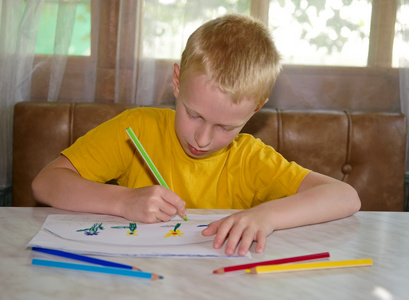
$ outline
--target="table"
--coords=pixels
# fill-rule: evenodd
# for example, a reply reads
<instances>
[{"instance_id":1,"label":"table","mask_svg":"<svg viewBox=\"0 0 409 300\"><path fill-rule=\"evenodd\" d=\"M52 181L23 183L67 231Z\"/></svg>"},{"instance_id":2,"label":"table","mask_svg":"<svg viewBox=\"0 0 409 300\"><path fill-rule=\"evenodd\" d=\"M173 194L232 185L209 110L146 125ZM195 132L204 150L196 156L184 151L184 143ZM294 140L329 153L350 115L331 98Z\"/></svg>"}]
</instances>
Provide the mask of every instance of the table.
<instances>
[{"instance_id":1,"label":"table","mask_svg":"<svg viewBox=\"0 0 409 300\"><path fill-rule=\"evenodd\" d=\"M32 252L26 245L38 231L49 214L68 214L72 212L49 208L0 207L0 299L166 299L254 299L408 299L409 265L409 212L359 212L351 217L326 223L278 231L269 236L265 253L256 255L252 246L252 259L240 258L133 258L111 257L110 260L137 266L165 276L163 280L150 281L142 279L111 275L33 266L31 264ZM329 251L332 260L345 260L365 258L373 258L374 265L367 267L255 275L236 272L222 275L212 274L213 270L225 266ZM188 210L187 214L222 214L233 212L232 210Z\"/></svg>"}]
</instances>

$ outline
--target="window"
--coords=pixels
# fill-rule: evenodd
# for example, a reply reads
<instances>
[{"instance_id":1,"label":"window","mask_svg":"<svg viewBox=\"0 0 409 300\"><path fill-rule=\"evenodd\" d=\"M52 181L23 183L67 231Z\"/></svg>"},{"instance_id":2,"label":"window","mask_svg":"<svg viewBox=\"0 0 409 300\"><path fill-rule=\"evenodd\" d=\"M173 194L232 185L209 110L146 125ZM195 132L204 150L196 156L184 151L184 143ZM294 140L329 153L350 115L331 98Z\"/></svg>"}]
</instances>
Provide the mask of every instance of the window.
<instances>
[{"instance_id":1,"label":"window","mask_svg":"<svg viewBox=\"0 0 409 300\"><path fill-rule=\"evenodd\" d=\"M407 16L408 7L401 5L398 10L396 0L211 0L207 1L191 0L146 0L142 1L114 0L86 0L68 1L44 0L44 17L49 23L41 24L37 45L45 45L36 53L52 53L55 40L46 43L42 41L52 35L46 30L56 30L56 19L58 15L58 5L75 4L75 22L64 75L61 79L61 87L58 98L69 101L94 101L108 101L134 99L134 87L129 87L138 82L153 64L156 76L149 84L158 86L152 98L164 104L173 102L172 84L168 75L174 63L178 61L189 36L198 26L215 17L234 12L254 16L266 23L271 30L277 46L283 57L284 67L269 102L272 107L283 108L321 108L342 109L354 106L356 109L397 110L399 97L399 70L390 67L397 66L405 41L399 34L399 20L403 21L403 13ZM34 64L39 66L33 77L31 99L44 99L49 95L47 82L52 69L47 57L37 54ZM142 48L134 49L136 43ZM95 84L95 89L89 88Z\"/></svg>"},{"instance_id":2,"label":"window","mask_svg":"<svg viewBox=\"0 0 409 300\"><path fill-rule=\"evenodd\" d=\"M253 15L262 19L267 16L266 22L271 30L279 51L283 54L284 64L307 65L367 67L368 66L391 66L392 56L393 40L396 12L396 2L388 0L317 0L313 1L301 0L224 0L202 1L170 0L146 0L143 7L144 53L145 57L164 59L178 59L191 32L201 24L208 20L227 13L234 12ZM397 66L398 44L394 44L394 66Z\"/></svg>"},{"instance_id":3,"label":"window","mask_svg":"<svg viewBox=\"0 0 409 300\"><path fill-rule=\"evenodd\" d=\"M407 19L409 14L409 4L407 1L406 4L401 4L398 8L396 18L395 36L394 40L393 51L393 61L392 63L393 67L397 67L401 65L400 60L408 56L409 45L409 41L404 39L404 35L405 25L406 23L406 31L407 29L408 23Z\"/></svg>"},{"instance_id":4,"label":"window","mask_svg":"<svg viewBox=\"0 0 409 300\"><path fill-rule=\"evenodd\" d=\"M318 65L363 66L367 65L371 16L371 1L353 0L349 1L337 0L326 1L286 0L280 1L274 0L269 3L269 27L272 31L278 48L282 55L284 64Z\"/></svg>"},{"instance_id":5,"label":"window","mask_svg":"<svg viewBox=\"0 0 409 300\"><path fill-rule=\"evenodd\" d=\"M71 5L75 20L73 28L69 28L62 23L61 29L67 34L72 32L72 36L70 44L66 50L64 45L59 45L63 48L55 47L57 45L55 39L57 27L57 20L59 13L64 15L65 11L61 10L59 12L59 2L57 1L48 0L44 2L42 13L40 20L35 52L37 54L53 54L57 51L68 51L67 54L75 56L90 56L91 52L91 9L90 0L84 0L67 3L63 3L60 5ZM68 18L71 16L63 16ZM66 22L69 24L72 22Z\"/></svg>"},{"instance_id":6,"label":"window","mask_svg":"<svg viewBox=\"0 0 409 300\"><path fill-rule=\"evenodd\" d=\"M397 6L390 7L391 14L383 11L391 5L388 0L375 1L369 0L317 0L313 1L301 0L214 0L210 1L182 0L144 0L142 6L142 16L143 45L142 52L144 57L159 59L179 59L187 39L196 28L208 20L227 13L251 14L259 18L261 13L267 16L266 22L271 30L277 46L283 57L283 64L335 66L355 66L362 67L373 64L374 58L368 53L376 53L376 44L384 45L384 40L376 38L376 31L386 31L385 27L389 27L389 33L393 34L396 19L396 38L389 47L393 50L393 66L398 66L400 51L403 41L399 34L399 19L408 9L407 5L400 8L401 14L394 15ZM82 0L66 2L60 2L53 0L45 0L40 22L36 47L36 54L54 54L56 42L54 38L57 27L56 21L59 12L58 5L75 5L75 24L72 30L72 38L68 50L68 55L89 56L91 52L91 0ZM379 23L378 27L371 25L371 22ZM258 11L254 7L262 7ZM69 28L64 28L69 33Z\"/></svg>"},{"instance_id":7,"label":"window","mask_svg":"<svg viewBox=\"0 0 409 300\"><path fill-rule=\"evenodd\" d=\"M179 59L188 38L195 29L207 21L227 13L231 13L250 14L250 0L224 0L202 1L170 0L158 0L160 1L145 0L143 8L143 28L144 44L143 53L145 57L161 59Z\"/></svg>"}]
</instances>

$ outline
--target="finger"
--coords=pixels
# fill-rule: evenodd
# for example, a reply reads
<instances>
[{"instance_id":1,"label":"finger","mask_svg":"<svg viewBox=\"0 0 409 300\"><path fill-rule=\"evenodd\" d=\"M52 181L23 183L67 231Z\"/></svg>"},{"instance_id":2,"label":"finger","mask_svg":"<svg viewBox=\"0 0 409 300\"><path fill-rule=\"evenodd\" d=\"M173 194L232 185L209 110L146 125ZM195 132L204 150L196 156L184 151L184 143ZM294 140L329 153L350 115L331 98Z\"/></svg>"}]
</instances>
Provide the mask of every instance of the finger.
<instances>
[{"instance_id":1,"label":"finger","mask_svg":"<svg viewBox=\"0 0 409 300\"><path fill-rule=\"evenodd\" d=\"M162 199L168 203L176 209L176 211L180 216L185 217L186 213L186 211L185 207L186 203L175 193L172 191L168 189L165 189L162 195Z\"/></svg>"},{"instance_id":2,"label":"finger","mask_svg":"<svg viewBox=\"0 0 409 300\"><path fill-rule=\"evenodd\" d=\"M169 216L169 218L177 213L177 209L172 205L165 201L163 201L158 208L158 210Z\"/></svg>"},{"instance_id":3,"label":"finger","mask_svg":"<svg viewBox=\"0 0 409 300\"><path fill-rule=\"evenodd\" d=\"M155 216L157 220L157 222L166 222L170 220L171 219L171 215L167 215L169 214L163 212L160 210L156 212Z\"/></svg>"},{"instance_id":4,"label":"finger","mask_svg":"<svg viewBox=\"0 0 409 300\"><path fill-rule=\"evenodd\" d=\"M236 224L231 230L230 230L228 239L226 245L225 253L228 255L233 255L235 252L237 247L240 242L241 238L242 238L243 230L240 226Z\"/></svg>"},{"instance_id":5,"label":"finger","mask_svg":"<svg viewBox=\"0 0 409 300\"><path fill-rule=\"evenodd\" d=\"M221 221L222 220L218 220L211 223L202 231L202 235L207 236L211 236L217 233L218 232L218 228Z\"/></svg>"},{"instance_id":6,"label":"finger","mask_svg":"<svg viewBox=\"0 0 409 300\"><path fill-rule=\"evenodd\" d=\"M148 201L147 206L142 213L143 215L141 219L142 222L147 223L153 223L170 220L172 214L176 213L176 209L168 203L162 200L161 198L157 197L158 198L153 198Z\"/></svg>"},{"instance_id":7,"label":"finger","mask_svg":"<svg viewBox=\"0 0 409 300\"><path fill-rule=\"evenodd\" d=\"M226 240L232 227L233 223L230 218L226 218L228 219L222 219L219 226L213 243L213 247L216 249L220 249Z\"/></svg>"},{"instance_id":8,"label":"finger","mask_svg":"<svg viewBox=\"0 0 409 300\"><path fill-rule=\"evenodd\" d=\"M255 251L257 252L255 253L260 253L264 252L264 251L266 244L266 235L261 232L258 232L256 236L257 245Z\"/></svg>"},{"instance_id":9,"label":"finger","mask_svg":"<svg viewBox=\"0 0 409 300\"><path fill-rule=\"evenodd\" d=\"M156 212L154 212L147 214L145 213L139 220L144 223L146 223L148 224L161 222L163 220L158 219L157 214Z\"/></svg>"},{"instance_id":10,"label":"finger","mask_svg":"<svg viewBox=\"0 0 409 300\"><path fill-rule=\"evenodd\" d=\"M245 230L242 236L240 245L238 251L238 255L241 256L245 256L249 250L254 240L254 235L252 231L250 230Z\"/></svg>"}]
</instances>

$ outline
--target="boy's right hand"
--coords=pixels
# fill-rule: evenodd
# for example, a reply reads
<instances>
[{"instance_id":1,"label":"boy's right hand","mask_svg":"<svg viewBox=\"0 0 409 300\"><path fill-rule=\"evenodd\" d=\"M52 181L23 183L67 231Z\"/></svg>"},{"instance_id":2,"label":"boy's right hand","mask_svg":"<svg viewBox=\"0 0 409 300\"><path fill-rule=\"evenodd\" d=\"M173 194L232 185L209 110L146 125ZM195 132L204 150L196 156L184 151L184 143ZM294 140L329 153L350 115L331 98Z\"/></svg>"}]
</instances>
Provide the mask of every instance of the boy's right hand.
<instances>
[{"instance_id":1,"label":"boy's right hand","mask_svg":"<svg viewBox=\"0 0 409 300\"><path fill-rule=\"evenodd\" d=\"M183 217L186 214L185 203L177 194L165 187L158 185L145 187L134 189L129 189L127 192L128 196L123 199L122 211L121 215L129 220L140 221L146 223L153 223L165 221L169 221L171 217L177 214Z\"/></svg>"},{"instance_id":2,"label":"boy's right hand","mask_svg":"<svg viewBox=\"0 0 409 300\"><path fill-rule=\"evenodd\" d=\"M88 180L82 177L68 159L64 156L60 155L37 175L33 182L33 194L37 200L47 205L62 209L93 213L115 215L123 217L129 220L150 223L170 220L173 215L178 214L185 217L185 203L177 194L165 187L157 185L134 189L122 186L106 184Z\"/></svg>"}]
</instances>

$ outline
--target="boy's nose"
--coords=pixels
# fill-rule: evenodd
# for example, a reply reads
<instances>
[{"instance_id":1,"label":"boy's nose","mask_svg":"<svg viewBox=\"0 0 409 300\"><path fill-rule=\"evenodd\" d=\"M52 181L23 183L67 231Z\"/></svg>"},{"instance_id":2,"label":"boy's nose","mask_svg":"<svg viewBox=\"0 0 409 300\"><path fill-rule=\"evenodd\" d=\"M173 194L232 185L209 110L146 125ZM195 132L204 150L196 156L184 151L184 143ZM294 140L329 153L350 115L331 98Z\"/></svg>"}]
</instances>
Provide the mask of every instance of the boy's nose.
<instances>
[{"instance_id":1,"label":"boy's nose","mask_svg":"<svg viewBox=\"0 0 409 300\"><path fill-rule=\"evenodd\" d=\"M201 126L196 130L194 138L199 148L204 148L208 146L211 142L213 137L213 131L211 127L209 126Z\"/></svg>"}]
</instances>

